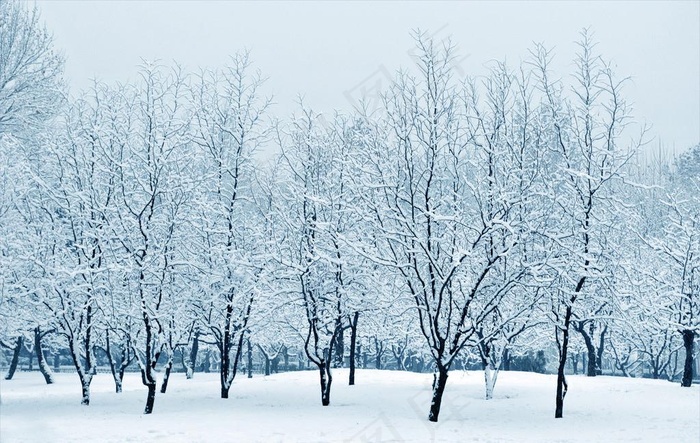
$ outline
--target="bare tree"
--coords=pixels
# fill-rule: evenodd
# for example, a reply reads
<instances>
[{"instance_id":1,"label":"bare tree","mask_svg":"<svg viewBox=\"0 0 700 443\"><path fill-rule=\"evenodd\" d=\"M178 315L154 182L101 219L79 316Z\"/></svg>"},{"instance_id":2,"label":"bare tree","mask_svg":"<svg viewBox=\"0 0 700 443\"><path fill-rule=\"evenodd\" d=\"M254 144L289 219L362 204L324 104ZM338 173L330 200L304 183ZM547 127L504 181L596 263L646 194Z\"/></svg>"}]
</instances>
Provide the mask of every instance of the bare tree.
<instances>
[{"instance_id":1,"label":"bare tree","mask_svg":"<svg viewBox=\"0 0 700 443\"><path fill-rule=\"evenodd\" d=\"M635 149L620 145L621 133L627 123L629 111L621 94L622 81L616 79L610 67L594 52L595 46L588 31L583 31L576 60L576 68L571 89L567 90L562 82L552 80L549 66L552 54L540 45L533 52L547 119L546 139L551 148L555 176L550 181L552 194L560 216L548 233L558 256L557 279L552 311L559 354L556 397L555 418L562 417L567 385L564 373L567 360L572 323L581 304L595 292L609 267L611 251L605 245L605 231L611 227L614 201L611 194L613 183L620 178L623 167ZM563 235L564 230L573 234Z\"/></svg>"}]
</instances>

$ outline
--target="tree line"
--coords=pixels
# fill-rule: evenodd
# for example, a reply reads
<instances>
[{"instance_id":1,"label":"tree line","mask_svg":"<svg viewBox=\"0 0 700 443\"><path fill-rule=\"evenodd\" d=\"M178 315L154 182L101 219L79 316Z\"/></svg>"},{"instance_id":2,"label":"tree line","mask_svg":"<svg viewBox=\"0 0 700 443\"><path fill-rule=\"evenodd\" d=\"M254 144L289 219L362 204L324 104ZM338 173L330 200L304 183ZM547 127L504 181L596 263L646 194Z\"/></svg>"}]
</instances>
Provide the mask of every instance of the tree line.
<instances>
[{"instance_id":1,"label":"tree line","mask_svg":"<svg viewBox=\"0 0 700 443\"><path fill-rule=\"evenodd\" d=\"M545 348L555 353L557 380L554 416L563 416L567 367L583 348L589 377L601 374L603 354L626 376L646 362L656 377L672 373L672 362L683 349L682 387L692 384L700 311L700 144L674 159L651 159L643 150L648 141L646 128L636 126L623 93L625 81L597 51L590 32L582 31L572 72L560 77L551 67L554 54L543 45L535 45L519 66L493 62L487 75L458 82L453 70L454 47L416 33L416 65L397 73L377 109L366 107L325 118L302 103L290 119L273 120L272 99L264 94L264 77L253 68L248 53L235 54L226 67L187 72L178 66L144 63L135 82L112 85L97 81L76 97L66 94L60 59L35 10L15 1L0 1L0 197L1 341L16 363L26 341L33 340L38 363L50 383L50 369L41 349L43 339L68 352L81 384L82 404L90 404L90 385L100 360L108 360L119 393L125 369L136 363L148 393L144 413L153 412L159 373L163 394L178 354L191 378L199 345L216 354L222 398L226 398L243 361L250 369L252 342L267 364L292 348L300 349L318 373L322 405L329 405L334 368L350 364L350 385L363 345L380 363L390 350L402 370L412 358L435 373L428 419L437 422L449 372L474 356L484 369L486 398L491 398L499 372L517 357ZM267 164L256 159L256 152L273 149L278 153Z\"/></svg>"}]
</instances>

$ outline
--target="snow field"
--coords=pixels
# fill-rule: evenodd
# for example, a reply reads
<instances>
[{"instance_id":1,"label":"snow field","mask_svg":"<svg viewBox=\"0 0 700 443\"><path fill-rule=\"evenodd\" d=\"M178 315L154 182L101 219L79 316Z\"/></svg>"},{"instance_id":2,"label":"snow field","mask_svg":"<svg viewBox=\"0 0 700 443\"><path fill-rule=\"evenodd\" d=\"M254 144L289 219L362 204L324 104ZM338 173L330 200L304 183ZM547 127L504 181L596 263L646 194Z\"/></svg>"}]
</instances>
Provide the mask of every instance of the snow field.
<instances>
[{"instance_id":1,"label":"snow field","mask_svg":"<svg viewBox=\"0 0 700 443\"><path fill-rule=\"evenodd\" d=\"M228 401L220 399L218 374L197 373L191 381L179 373L172 375L167 394L157 394L153 415L142 415L146 392L137 373L125 375L124 393L115 395L111 374L97 374L93 380L91 406L80 406L80 386L76 374L56 374L55 385L44 385L40 373L17 373L14 380L0 383L0 442L151 442L446 442L694 442L700 441L700 388L682 388L677 384L659 380L570 376L563 419L553 419L555 376L518 372L500 372L493 400L485 401L483 372L454 372L450 373L438 424L427 421L432 375L393 371L357 370L357 386L347 386L347 370L335 370L330 407L321 407L317 371L295 372L235 379Z\"/></svg>"}]
</instances>

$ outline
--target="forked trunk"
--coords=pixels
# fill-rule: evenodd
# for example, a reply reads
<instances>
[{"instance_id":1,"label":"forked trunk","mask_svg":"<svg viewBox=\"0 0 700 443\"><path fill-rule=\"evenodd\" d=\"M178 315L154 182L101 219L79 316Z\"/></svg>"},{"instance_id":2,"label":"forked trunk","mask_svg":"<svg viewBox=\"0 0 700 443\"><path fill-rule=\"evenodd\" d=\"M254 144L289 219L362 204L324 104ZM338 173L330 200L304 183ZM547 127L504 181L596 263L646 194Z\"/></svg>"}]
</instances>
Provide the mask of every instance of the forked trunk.
<instances>
[{"instance_id":1,"label":"forked trunk","mask_svg":"<svg viewBox=\"0 0 700 443\"><path fill-rule=\"evenodd\" d=\"M438 372L435 376L433 386L433 393L428 420L432 422L437 422L439 415L441 406L442 398L446 384L448 373L447 368L442 367L438 367Z\"/></svg>"},{"instance_id":2,"label":"forked trunk","mask_svg":"<svg viewBox=\"0 0 700 443\"><path fill-rule=\"evenodd\" d=\"M485 399L489 400L493 398L493 393L497 379L499 371L499 369L493 365L490 361L486 366L484 371L485 377Z\"/></svg>"},{"instance_id":3,"label":"forked trunk","mask_svg":"<svg viewBox=\"0 0 700 443\"><path fill-rule=\"evenodd\" d=\"M319 367L320 376L321 398L323 406L328 406L330 403L330 395L332 380L332 375L330 369L330 362L323 362L317 366Z\"/></svg>"}]
</instances>

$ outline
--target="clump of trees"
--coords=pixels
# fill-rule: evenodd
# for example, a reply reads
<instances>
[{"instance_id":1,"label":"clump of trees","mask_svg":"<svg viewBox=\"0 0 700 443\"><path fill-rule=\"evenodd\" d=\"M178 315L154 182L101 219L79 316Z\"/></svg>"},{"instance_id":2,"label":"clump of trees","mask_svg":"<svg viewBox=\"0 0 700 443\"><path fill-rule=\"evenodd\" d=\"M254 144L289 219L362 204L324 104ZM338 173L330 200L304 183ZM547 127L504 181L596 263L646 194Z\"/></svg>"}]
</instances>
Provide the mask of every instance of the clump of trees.
<instances>
[{"instance_id":1,"label":"clump of trees","mask_svg":"<svg viewBox=\"0 0 700 443\"><path fill-rule=\"evenodd\" d=\"M632 375L647 367L651 375L692 383L700 313L700 144L676 159L650 161L641 154L646 131L635 132L623 92L624 82L597 53L590 33L582 33L572 76L561 80L551 68L552 51L537 45L519 67L495 62L486 76L459 83L453 74L454 49L417 33L417 66L397 74L374 113L358 110L326 120L301 103L299 114L288 121L273 121L262 75L254 71L247 53L236 54L226 67L192 74L177 67L144 64L137 81L123 85L96 84L76 97L65 98L61 62L35 10L15 1L1 1L0 72L0 289L0 341L11 359L6 379L12 379L20 359L35 355L48 384L52 382L48 353L71 361L80 381L82 404L89 405L91 380L101 365L110 367L119 394L125 370L137 366L147 393L145 413L152 413L162 371L161 393L166 394L170 372L181 367L190 379L198 369L219 371L221 398L227 398L234 379L243 367L251 377L254 358L262 362L265 374L292 367L318 370L322 405L330 405L334 367L351 367L349 385L356 383L356 366L435 372L428 419L437 422L450 370L478 367L484 370L486 399L492 398L500 369L547 370L547 359L556 363L555 417L563 416L567 372L577 372L580 362L592 378L606 371ZM265 167L255 160L255 151L276 147L280 153Z\"/></svg>"}]
</instances>

